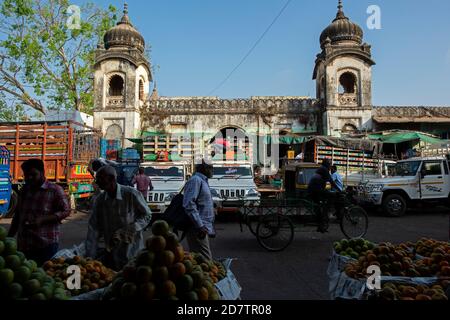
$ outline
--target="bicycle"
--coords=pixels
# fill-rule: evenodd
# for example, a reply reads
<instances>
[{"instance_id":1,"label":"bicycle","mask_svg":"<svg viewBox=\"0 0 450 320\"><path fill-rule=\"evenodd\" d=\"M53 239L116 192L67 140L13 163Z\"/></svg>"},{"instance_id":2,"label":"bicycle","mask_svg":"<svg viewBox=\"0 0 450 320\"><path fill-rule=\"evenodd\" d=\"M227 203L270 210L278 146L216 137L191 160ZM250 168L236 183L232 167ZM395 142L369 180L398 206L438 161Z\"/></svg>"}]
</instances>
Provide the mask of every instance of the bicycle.
<instances>
[{"instance_id":1,"label":"bicycle","mask_svg":"<svg viewBox=\"0 0 450 320\"><path fill-rule=\"evenodd\" d=\"M283 211L290 212L294 209L302 209L306 210L307 215L316 216L316 210L318 205L320 210L325 210L328 206L329 202L325 201L318 204L306 199L295 199L297 205L293 206L286 202L277 208L277 212L261 216L256 227L256 235L258 243L266 250L272 252L280 252L287 248L293 241L295 230L293 222ZM368 227L368 216L364 209L358 206L353 204L345 197L346 202L341 211L337 215L341 217L339 220L340 228L345 237L349 239L354 238L361 238L366 235Z\"/></svg>"}]
</instances>

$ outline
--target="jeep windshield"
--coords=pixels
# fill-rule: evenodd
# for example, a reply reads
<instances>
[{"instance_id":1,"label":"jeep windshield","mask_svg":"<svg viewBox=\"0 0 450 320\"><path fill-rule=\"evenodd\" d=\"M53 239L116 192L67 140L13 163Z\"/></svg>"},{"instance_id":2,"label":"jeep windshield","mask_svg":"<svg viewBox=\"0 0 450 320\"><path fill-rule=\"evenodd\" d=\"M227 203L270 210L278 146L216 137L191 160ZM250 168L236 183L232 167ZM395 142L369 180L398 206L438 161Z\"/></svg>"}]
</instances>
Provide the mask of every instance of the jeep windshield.
<instances>
[{"instance_id":1,"label":"jeep windshield","mask_svg":"<svg viewBox=\"0 0 450 320\"><path fill-rule=\"evenodd\" d=\"M213 177L216 178L233 178L252 177L252 172L250 167L214 167L213 172Z\"/></svg>"},{"instance_id":2,"label":"jeep windshield","mask_svg":"<svg viewBox=\"0 0 450 320\"><path fill-rule=\"evenodd\" d=\"M165 180L168 180L164 178L168 178L172 180L177 180L182 179L184 175L184 171L183 167L171 166L156 166L152 167L149 167L145 168L145 174L148 176L155 178L161 178Z\"/></svg>"},{"instance_id":3,"label":"jeep windshield","mask_svg":"<svg viewBox=\"0 0 450 320\"><path fill-rule=\"evenodd\" d=\"M405 162L400 162L395 165L394 174L394 176L414 176L416 175L421 163L421 161L407 161Z\"/></svg>"}]
</instances>

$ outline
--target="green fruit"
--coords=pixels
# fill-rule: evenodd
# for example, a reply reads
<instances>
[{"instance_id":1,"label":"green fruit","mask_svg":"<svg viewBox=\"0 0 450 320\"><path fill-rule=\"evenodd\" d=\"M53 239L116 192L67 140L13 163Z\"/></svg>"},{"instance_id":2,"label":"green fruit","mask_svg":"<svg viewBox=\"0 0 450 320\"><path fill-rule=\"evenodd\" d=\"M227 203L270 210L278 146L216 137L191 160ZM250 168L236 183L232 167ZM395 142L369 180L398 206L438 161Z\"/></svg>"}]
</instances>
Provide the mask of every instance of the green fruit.
<instances>
[{"instance_id":1,"label":"green fruit","mask_svg":"<svg viewBox=\"0 0 450 320\"><path fill-rule=\"evenodd\" d=\"M190 291L186 293L185 294L185 299L189 301L197 301L199 300L198 297L197 293L194 291Z\"/></svg>"},{"instance_id":2,"label":"green fruit","mask_svg":"<svg viewBox=\"0 0 450 320\"><path fill-rule=\"evenodd\" d=\"M66 290L63 288L57 287L59 288L57 288L53 291L53 295L60 295L65 296L66 294Z\"/></svg>"},{"instance_id":3,"label":"green fruit","mask_svg":"<svg viewBox=\"0 0 450 320\"><path fill-rule=\"evenodd\" d=\"M349 243L347 239L344 239L340 241L341 247L344 251L345 250L348 248Z\"/></svg>"},{"instance_id":4,"label":"green fruit","mask_svg":"<svg viewBox=\"0 0 450 320\"><path fill-rule=\"evenodd\" d=\"M63 282L55 282L54 285L55 290L58 289L63 289L61 290L65 291L65 286Z\"/></svg>"},{"instance_id":5,"label":"green fruit","mask_svg":"<svg viewBox=\"0 0 450 320\"><path fill-rule=\"evenodd\" d=\"M8 255L10 256L6 256L5 260L6 264L7 267L13 270L17 270L21 265L21 263L20 258L16 255Z\"/></svg>"},{"instance_id":6,"label":"green fruit","mask_svg":"<svg viewBox=\"0 0 450 320\"><path fill-rule=\"evenodd\" d=\"M152 234L156 236L161 236L166 237L168 234L170 230L170 228L167 222L163 220L159 220L159 221L154 222L152 226Z\"/></svg>"},{"instance_id":7,"label":"green fruit","mask_svg":"<svg viewBox=\"0 0 450 320\"><path fill-rule=\"evenodd\" d=\"M130 282L128 282L123 285L121 289L121 296L124 298L131 298L135 296L136 292L137 289L135 284Z\"/></svg>"},{"instance_id":8,"label":"green fruit","mask_svg":"<svg viewBox=\"0 0 450 320\"><path fill-rule=\"evenodd\" d=\"M22 284L29 280L31 276L31 272L30 269L25 266L21 266L23 267L19 267L15 272L15 274L14 281Z\"/></svg>"},{"instance_id":9,"label":"green fruit","mask_svg":"<svg viewBox=\"0 0 450 320\"><path fill-rule=\"evenodd\" d=\"M194 271L191 275L193 280L194 288L197 288L201 287L202 284L204 279L203 272Z\"/></svg>"},{"instance_id":10,"label":"green fruit","mask_svg":"<svg viewBox=\"0 0 450 320\"><path fill-rule=\"evenodd\" d=\"M7 232L5 228L0 226L0 241L4 241L5 240L7 236Z\"/></svg>"},{"instance_id":11,"label":"green fruit","mask_svg":"<svg viewBox=\"0 0 450 320\"><path fill-rule=\"evenodd\" d=\"M362 247L358 245L357 245L354 250L354 251L359 253L360 252L362 251Z\"/></svg>"},{"instance_id":12,"label":"green fruit","mask_svg":"<svg viewBox=\"0 0 450 320\"><path fill-rule=\"evenodd\" d=\"M152 276L152 270L150 267L146 266L139 266L136 273L137 282L142 283L149 282Z\"/></svg>"},{"instance_id":13,"label":"green fruit","mask_svg":"<svg viewBox=\"0 0 450 320\"><path fill-rule=\"evenodd\" d=\"M26 258L24 254L25 253L23 253L19 251L18 250L16 254L20 259L21 264L23 264L25 262Z\"/></svg>"},{"instance_id":14,"label":"green fruit","mask_svg":"<svg viewBox=\"0 0 450 320\"><path fill-rule=\"evenodd\" d=\"M155 256L154 253L146 250L142 250L137 259L137 265L140 266L149 266L149 267L153 266L154 260L155 260Z\"/></svg>"},{"instance_id":15,"label":"green fruit","mask_svg":"<svg viewBox=\"0 0 450 320\"><path fill-rule=\"evenodd\" d=\"M3 269L1 270L0 271L0 286L5 286L5 287L9 285L13 282L14 278L14 274L13 270L9 269Z\"/></svg>"},{"instance_id":16,"label":"green fruit","mask_svg":"<svg viewBox=\"0 0 450 320\"><path fill-rule=\"evenodd\" d=\"M33 295L32 294L31 300L40 301L45 301L46 299L45 295L41 293L37 293Z\"/></svg>"},{"instance_id":17,"label":"green fruit","mask_svg":"<svg viewBox=\"0 0 450 320\"><path fill-rule=\"evenodd\" d=\"M336 253L338 253L338 254L342 251L342 247L338 244L334 247Z\"/></svg>"},{"instance_id":18,"label":"green fruit","mask_svg":"<svg viewBox=\"0 0 450 320\"><path fill-rule=\"evenodd\" d=\"M4 242L0 240L0 254L1 256L4 251L5 247L5 246Z\"/></svg>"},{"instance_id":19,"label":"green fruit","mask_svg":"<svg viewBox=\"0 0 450 320\"><path fill-rule=\"evenodd\" d=\"M12 300L16 300L20 298L22 294L23 288L22 290L22 286L18 283L12 283L9 287L9 296Z\"/></svg>"},{"instance_id":20,"label":"green fruit","mask_svg":"<svg viewBox=\"0 0 450 320\"><path fill-rule=\"evenodd\" d=\"M125 279L121 277L118 277L114 279L111 286L112 295L115 296L119 296L122 286L126 283Z\"/></svg>"},{"instance_id":21,"label":"green fruit","mask_svg":"<svg viewBox=\"0 0 450 320\"><path fill-rule=\"evenodd\" d=\"M0 270L5 268L5 261L3 257L1 255L0 257Z\"/></svg>"},{"instance_id":22,"label":"green fruit","mask_svg":"<svg viewBox=\"0 0 450 320\"><path fill-rule=\"evenodd\" d=\"M184 263L186 269L186 273L189 274L193 271L193 265L191 261L190 260L186 260L182 263Z\"/></svg>"},{"instance_id":23,"label":"green fruit","mask_svg":"<svg viewBox=\"0 0 450 320\"><path fill-rule=\"evenodd\" d=\"M33 272L37 271L38 267L36 262L33 260L28 260L28 261L31 265L30 271L31 270Z\"/></svg>"},{"instance_id":24,"label":"green fruit","mask_svg":"<svg viewBox=\"0 0 450 320\"><path fill-rule=\"evenodd\" d=\"M51 286L45 285L47 286L43 286L40 290L40 293L44 294L44 295L48 301L49 300L53 297L53 288Z\"/></svg>"},{"instance_id":25,"label":"green fruit","mask_svg":"<svg viewBox=\"0 0 450 320\"><path fill-rule=\"evenodd\" d=\"M178 237L173 233L171 232L170 231L166 237L166 247L170 250L175 250L179 243Z\"/></svg>"},{"instance_id":26,"label":"green fruit","mask_svg":"<svg viewBox=\"0 0 450 320\"><path fill-rule=\"evenodd\" d=\"M182 276L181 276L177 282L177 290L178 288L180 292L188 292L192 290L194 286L194 282L191 276L186 274Z\"/></svg>"},{"instance_id":27,"label":"green fruit","mask_svg":"<svg viewBox=\"0 0 450 320\"><path fill-rule=\"evenodd\" d=\"M17 251L17 244L15 239L13 238L6 238L4 242L5 248L2 256L15 255Z\"/></svg>"},{"instance_id":28,"label":"green fruit","mask_svg":"<svg viewBox=\"0 0 450 320\"><path fill-rule=\"evenodd\" d=\"M45 276L41 273L37 271L31 274L31 279L34 279L38 281L39 282L43 282L43 280Z\"/></svg>"},{"instance_id":29,"label":"green fruit","mask_svg":"<svg viewBox=\"0 0 450 320\"><path fill-rule=\"evenodd\" d=\"M39 291L40 287L40 283L39 281L35 279L31 279L24 283L25 292L29 295L33 295Z\"/></svg>"}]
</instances>

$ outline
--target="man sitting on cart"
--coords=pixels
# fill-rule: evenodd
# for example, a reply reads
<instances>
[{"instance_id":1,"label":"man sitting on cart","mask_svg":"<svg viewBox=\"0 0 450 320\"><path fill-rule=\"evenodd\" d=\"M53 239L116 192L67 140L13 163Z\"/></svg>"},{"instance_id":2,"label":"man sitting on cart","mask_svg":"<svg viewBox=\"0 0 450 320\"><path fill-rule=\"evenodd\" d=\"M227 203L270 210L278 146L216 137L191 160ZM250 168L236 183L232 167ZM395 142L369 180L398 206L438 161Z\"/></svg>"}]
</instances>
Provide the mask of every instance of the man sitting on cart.
<instances>
[{"instance_id":1,"label":"man sitting on cart","mask_svg":"<svg viewBox=\"0 0 450 320\"><path fill-rule=\"evenodd\" d=\"M316 172L314 176L311 179L308 185L308 192L311 198L315 205L314 209L318 220L319 225L317 231L323 233L328 232L328 227L329 222L328 215L328 211L329 201L333 198L331 192L326 190L327 183L331 184L332 188L338 188L332 178L330 174L331 161L328 159L324 159L320 168Z\"/></svg>"}]
</instances>

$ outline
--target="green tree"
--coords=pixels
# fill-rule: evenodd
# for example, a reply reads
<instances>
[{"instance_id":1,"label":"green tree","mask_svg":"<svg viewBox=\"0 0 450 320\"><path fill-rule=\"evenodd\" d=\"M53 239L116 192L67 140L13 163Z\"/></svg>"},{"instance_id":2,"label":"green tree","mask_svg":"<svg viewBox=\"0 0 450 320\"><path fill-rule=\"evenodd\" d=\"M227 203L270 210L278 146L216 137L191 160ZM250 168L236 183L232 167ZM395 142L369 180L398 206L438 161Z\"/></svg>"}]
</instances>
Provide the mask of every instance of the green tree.
<instances>
[{"instance_id":1,"label":"green tree","mask_svg":"<svg viewBox=\"0 0 450 320\"><path fill-rule=\"evenodd\" d=\"M78 9L70 4L68 0L3 0L0 5L0 92L4 93L3 107L13 112L20 105L44 113L49 110L75 110L92 113L93 107L93 89L92 70L97 44L105 32L116 23L116 10L112 5L106 10L102 9L91 3L85 4ZM77 12L81 13L78 20Z\"/></svg>"}]
</instances>

